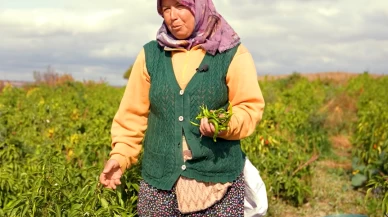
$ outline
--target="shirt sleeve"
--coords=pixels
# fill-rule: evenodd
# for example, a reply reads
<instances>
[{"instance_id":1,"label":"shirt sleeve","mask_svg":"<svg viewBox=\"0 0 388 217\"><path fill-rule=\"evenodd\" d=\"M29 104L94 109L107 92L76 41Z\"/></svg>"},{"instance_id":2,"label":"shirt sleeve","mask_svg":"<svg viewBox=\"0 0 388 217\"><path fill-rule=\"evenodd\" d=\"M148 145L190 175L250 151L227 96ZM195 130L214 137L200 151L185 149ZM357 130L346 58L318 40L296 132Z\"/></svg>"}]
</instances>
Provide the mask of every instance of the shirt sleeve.
<instances>
[{"instance_id":1,"label":"shirt sleeve","mask_svg":"<svg viewBox=\"0 0 388 217\"><path fill-rule=\"evenodd\" d=\"M124 171L138 161L138 157L142 147L142 141L147 127L147 123L150 105L149 98L150 78L146 68L144 48L142 49L135 61L121 101L117 112L114 117L111 129L112 144L112 150L110 153L110 159L114 159L118 161L123 172Z\"/></svg>"},{"instance_id":2,"label":"shirt sleeve","mask_svg":"<svg viewBox=\"0 0 388 217\"><path fill-rule=\"evenodd\" d=\"M253 58L247 48L242 45L240 45L229 67L226 78L226 82L229 89L229 100L232 106L232 110L233 114L229 123L229 127L228 131L219 137L230 140L236 140L245 138L252 134L256 128L256 126L262 118L265 105L264 99L258 82L256 69Z\"/></svg>"}]
</instances>

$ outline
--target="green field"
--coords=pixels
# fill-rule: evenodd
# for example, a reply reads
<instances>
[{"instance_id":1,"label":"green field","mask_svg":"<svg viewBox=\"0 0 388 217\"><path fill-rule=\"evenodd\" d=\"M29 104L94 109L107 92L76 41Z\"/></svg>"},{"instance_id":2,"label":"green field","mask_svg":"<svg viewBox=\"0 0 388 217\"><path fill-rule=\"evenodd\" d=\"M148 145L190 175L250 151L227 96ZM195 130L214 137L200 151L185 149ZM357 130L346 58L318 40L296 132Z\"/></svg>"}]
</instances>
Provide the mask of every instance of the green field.
<instances>
[{"instance_id":1,"label":"green field","mask_svg":"<svg viewBox=\"0 0 388 217\"><path fill-rule=\"evenodd\" d=\"M266 103L264 116L253 135L241 141L243 149L254 165L259 169L268 191L269 207L268 216L323 216L340 213L350 213L365 214L372 217L382 217L388 210L388 76L374 77L366 73L339 82L331 79L316 79L312 80L295 73L289 76L273 80L265 79L259 80ZM74 81L68 74L30 84L23 87L14 87L0 82L0 216L136 216L136 210L138 183L141 178L138 165L127 171L122 180L123 185L115 191L104 189L98 184L98 177L108 156L110 149L110 128L113 117L119 105L124 89L101 83Z\"/></svg>"}]
</instances>

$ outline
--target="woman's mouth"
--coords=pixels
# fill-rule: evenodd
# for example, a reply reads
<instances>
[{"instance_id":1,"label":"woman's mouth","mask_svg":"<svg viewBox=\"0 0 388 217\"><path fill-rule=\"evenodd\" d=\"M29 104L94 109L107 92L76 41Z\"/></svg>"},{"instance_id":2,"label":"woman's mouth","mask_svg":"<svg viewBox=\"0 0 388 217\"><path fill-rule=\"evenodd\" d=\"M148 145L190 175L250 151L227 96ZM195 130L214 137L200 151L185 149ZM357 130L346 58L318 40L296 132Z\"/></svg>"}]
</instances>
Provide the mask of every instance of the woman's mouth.
<instances>
[{"instance_id":1,"label":"woman's mouth","mask_svg":"<svg viewBox=\"0 0 388 217\"><path fill-rule=\"evenodd\" d=\"M183 26L181 25L175 25L177 26L172 26L170 27L174 30L177 30L181 28Z\"/></svg>"}]
</instances>

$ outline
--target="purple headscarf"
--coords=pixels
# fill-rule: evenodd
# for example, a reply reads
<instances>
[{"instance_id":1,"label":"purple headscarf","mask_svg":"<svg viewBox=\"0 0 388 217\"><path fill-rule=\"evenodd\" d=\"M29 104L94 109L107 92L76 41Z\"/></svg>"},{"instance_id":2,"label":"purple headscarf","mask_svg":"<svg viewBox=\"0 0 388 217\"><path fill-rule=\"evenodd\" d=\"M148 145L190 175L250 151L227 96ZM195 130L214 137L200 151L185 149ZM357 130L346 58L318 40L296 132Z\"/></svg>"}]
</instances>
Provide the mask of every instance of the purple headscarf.
<instances>
[{"instance_id":1,"label":"purple headscarf","mask_svg":"<svg viewBox=\"0 0 388 217\"><path fill-rule=\"evenodd\" d=\"M191 36L185 40L178 40L170 33L164 22L158 31L156 38L159 44L164 47L175 48L181 48L190 49L194 46L199 45L209 53L214 55L217 51L221 53L229 49L234 47L240 43L240 38L237 34L221 15L217 13L212 0L177 0L183 5L189 8L195 17L195 29ZM161 6L161 0L157 0L157 6L158 12L162 17Z\"/></svg>"}]
</instances>

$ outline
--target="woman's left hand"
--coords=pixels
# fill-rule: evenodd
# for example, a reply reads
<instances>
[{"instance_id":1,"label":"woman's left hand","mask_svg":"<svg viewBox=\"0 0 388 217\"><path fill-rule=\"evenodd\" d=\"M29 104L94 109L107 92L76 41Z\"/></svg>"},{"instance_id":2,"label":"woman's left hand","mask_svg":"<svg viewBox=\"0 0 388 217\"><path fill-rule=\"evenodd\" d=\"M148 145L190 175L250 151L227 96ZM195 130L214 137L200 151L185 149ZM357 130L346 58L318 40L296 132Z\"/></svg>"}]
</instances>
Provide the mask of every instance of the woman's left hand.
<instances>
[{"instance_id":1,"label":"woman's left hand","mask_svg":"<svg viewBox=\"0 0 388 217\"><path fill-rule=\"evenodd\" d=\"M209 123L207 118L202 118L201 121L200 126L199 128L202 135L209 137L213 137L215 130L215 128L213 124ZM223 135L227 132L225 131L219 131L218 136L218 137Z\"/></svg>"}]
</instances>

